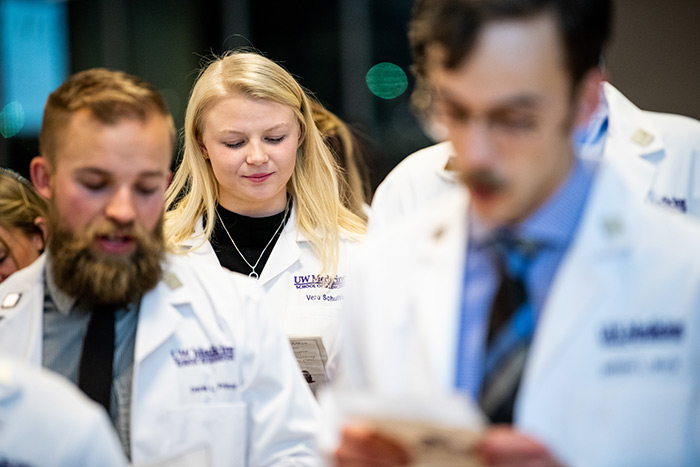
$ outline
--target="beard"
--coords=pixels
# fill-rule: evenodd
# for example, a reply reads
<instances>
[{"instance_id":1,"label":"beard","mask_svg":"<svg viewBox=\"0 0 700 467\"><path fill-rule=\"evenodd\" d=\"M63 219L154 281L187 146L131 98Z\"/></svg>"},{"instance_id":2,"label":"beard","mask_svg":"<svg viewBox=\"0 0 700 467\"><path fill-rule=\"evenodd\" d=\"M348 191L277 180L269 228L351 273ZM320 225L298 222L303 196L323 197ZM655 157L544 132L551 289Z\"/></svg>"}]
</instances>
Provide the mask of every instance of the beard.
<instances>
[{"instance_id":1,"label":"beard","mask_svg":"<svg viewBox=\"0 0 700 467\"><path fill-rule=\"evenodd\" d=\"M51 211L49 217L49 238L48 247L51 258L52 272L56 286L71 297L76 299L76 303L89 308L101 307L116 310L138 301L147 292L156 286L163 274L162 263L165 251L163 236L163 216L152 231L148 231L136 224L120 225L108 220L98 221L90 225L86 232L77 234L62 226L57 213ZM136 247L134 252L127 255L96 253L90 248L96 237L114 233L131 236L135 242Z\"/></svg>"}]
</instances>

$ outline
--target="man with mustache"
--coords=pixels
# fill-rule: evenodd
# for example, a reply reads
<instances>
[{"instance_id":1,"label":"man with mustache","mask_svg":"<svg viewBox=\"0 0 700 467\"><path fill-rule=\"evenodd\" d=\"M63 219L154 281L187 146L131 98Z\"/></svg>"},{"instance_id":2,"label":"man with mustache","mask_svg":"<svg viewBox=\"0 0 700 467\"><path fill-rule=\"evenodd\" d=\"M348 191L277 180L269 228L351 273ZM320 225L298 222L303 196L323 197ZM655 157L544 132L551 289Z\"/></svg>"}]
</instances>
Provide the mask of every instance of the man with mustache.
<instances>
[{"instance_id":1,"label":"man with mustache","mask_svg":"<svg viewBox=\"0 0 700 467\"><path fill-rule=\"evenodd\" d=\"M133 464L148 464L185 457L193 465L273 465L281 463L317 464L313 436L317 414L315 401L299 372L288 342L268 317L257 286L243 277L215 268L195 266L187 257L167 254L162 233L164 193L171 177L170 168L175 133L173 121L161 96L141 79L118 71L91 69L73 75L48 97L40 139L41 155L31 162L31 177L38 191L50 201L48 253L0 287L0 346L1 350L62 374L108 410L124 450Z\"/></svg>"},{"instance_id":2,"label":"man with mustache","mask_svg":"<svg viewBox=\"0 0 700 467\"><path fill-rule=\"evenodd\" d=\"M700 227L679 215L643 202L637 177L630 176L628 166L613 158L599 162L577 159L572 142L573 128L588 120L597 106L602 75L597 65L610 28L610 0L419 0L415 5L409 32L416 72L432 88L434 117L444 125L455 152L454 165L464 188L432 205L432 211L371 238L358 261L346 299L346 345L342 350L339 389L376 398L371 407L394 406L402 399L419 407L460 394L478 403L490 424L463 455L465 466L475 461L488 465L696 465L700 460L698 405L700 401ZM354 413L354 419L345 426L335 456L338 465L388 466L408 464L423 445L406 450ZM426 436L425 444L442 446L440 436Z\"/></svg>"}]
</instances>

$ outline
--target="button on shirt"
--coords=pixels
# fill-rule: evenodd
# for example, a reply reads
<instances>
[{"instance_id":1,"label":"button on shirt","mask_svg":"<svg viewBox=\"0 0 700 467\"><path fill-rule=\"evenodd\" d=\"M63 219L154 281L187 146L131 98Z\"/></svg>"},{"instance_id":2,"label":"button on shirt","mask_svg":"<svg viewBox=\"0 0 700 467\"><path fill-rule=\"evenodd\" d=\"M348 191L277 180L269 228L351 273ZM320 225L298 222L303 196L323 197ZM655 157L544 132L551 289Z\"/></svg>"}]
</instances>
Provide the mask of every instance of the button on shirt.
<instances>
[{"instance_id":1,"label":"button on shirt","mask_svg":"<svg viewBox=\"0 0 700 467\"><path fill-rule=\"evenodd\" d=\"M90 318L90 311L75 305L75 300L57 288L50 273L50 258L47 258L47 266L45 270L45 289L42 356L43 366L64 376L77 385L78 375L82 346ZM133 304L126 309L118 310L115 315L115 349L113 365L113 379L110 403L110 417L115 427L126 456L130 458L130 430L131 388L132 384L135 340L138 320L138 304Z\"/></svg>"},{"instance_id":2,"label":"button on shirt","mask_svg":"<svg viewBox=\"0 0 700 467\"><path fill-rule=\"evenodd\" d=\"M512 228L519 239L538 244L538 252L531 264L525 282L528 298L537 319L542 311L553 277L573 238L582 215L595 170L595 163L576 159L571 172L555 194L530 217ZM468 241L464 277L464 282L455 386L458 390L466 392L477 401L481 386L486 336L489 320L489 310L498 286L498 276L489 247L493 233L471 211L468 216Z\"/></svg>"}]
</instances>

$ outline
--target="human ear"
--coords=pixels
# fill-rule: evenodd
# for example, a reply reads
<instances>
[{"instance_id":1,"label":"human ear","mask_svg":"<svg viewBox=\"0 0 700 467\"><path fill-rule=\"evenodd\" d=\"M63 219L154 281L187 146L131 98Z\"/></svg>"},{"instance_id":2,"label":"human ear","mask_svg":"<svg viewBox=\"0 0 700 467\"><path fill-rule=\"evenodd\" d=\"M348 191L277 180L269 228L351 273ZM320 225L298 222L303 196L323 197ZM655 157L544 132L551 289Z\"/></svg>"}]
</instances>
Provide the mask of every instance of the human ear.
<instances>
[{"instance_id":1,"label":"human ear","mask_svg":"<svg viewBox=\"0 0 700 467\"><path fill-rule=\"evenodd\" d=\"M576 126L585 125L591 117L598 106L600 97L600 87L603 80L603 72L600 68L596 67L590 70L585 74L580 83L577 95L577 113L575 122Z\"/></svg>"},{"instance_id":2,"label":"human ear","mask_svg":"<svg viewBox=\"0 0 700 467\"><path fill-rule=\"evenodd\" d=\"M51 199L51 183L52 171L48 160L42 156L38 156L33 158L30 164L30 177L37 192L46 199Z\"/></svg>"},{"instance_id":3,"label":"human ear","mask_svg":"<svg viewBox=\"0 0 700 467\"><path fill-rule=\"evenodd\" d=\"M32 235L30 239L31 242L38 252L42 252L44 249L47 241L48 235L48 227L46 219L42 216L38 216L34 221L34 224L40 232L40 235L38 232Z\"/></svg>"},{"instance_id":4,"label":"human ear","mask_svg":"<svg viewBox=\"0 0 700 467\"><path fill-rule=\"evenodd\" d=\"M202 154L204 159L208 161L209 157L207 149L202 137L199 133L196 137L196 141L199 148Z\"/></svg>"}]
</instances>

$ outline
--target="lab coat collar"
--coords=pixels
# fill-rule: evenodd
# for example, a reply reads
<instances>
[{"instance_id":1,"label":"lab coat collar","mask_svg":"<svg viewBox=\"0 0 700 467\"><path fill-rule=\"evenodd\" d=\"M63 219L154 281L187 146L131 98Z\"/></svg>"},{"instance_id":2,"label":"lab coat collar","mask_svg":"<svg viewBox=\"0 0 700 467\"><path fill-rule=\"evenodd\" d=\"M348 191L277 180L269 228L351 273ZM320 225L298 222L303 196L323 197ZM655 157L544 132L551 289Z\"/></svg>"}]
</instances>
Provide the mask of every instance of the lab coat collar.
<instances>
[{"instance_id":1,"label":"lab coat collar","mask_svg":"<svg viewBox=\"0 0 700 467\"><path fill-rule=\"evenodd\" d=\"M665 156L665 150L662 136L649 117L609 83L603 83L604 97L607 103L609 124L608 129L609 135L608 139L613 138L626 146L627 150L623 153L615 154L606 150L606 155L609 154L614 157L618 157L628 154L633 154L647 161L655 164Z\"/></svg>"},{"instance_id":2,"label":"lab coat collar","mask_svg":"<svg viewBox=\"0 0 700 467\"><path fill-rule=\"evenodd\" d=\"M195 227L195 231L192 236L184 241L182 247L186 251L186 255L196 262L213 266L221 267L221 265L210 241L203 237L203 217L200 217Z\"/></svg>"},{"instance_id":3,"label":"lab coat collar","mask_svg":"<svg viewBox=\"0 0 700 467\"><path fill-rule=\"evenodd\" d=\"M301 258L302 254L299 242L308 242L308 238L295 227L295 208L293 204L289 217L265 265L258 281L262 286L270 281L290 267ZM204 241L201 246L196 246L201 242L203 231L203 216L197 222L194 234L184 242L184 248L188 250L187 255L196 261L222 267L209 240Z\"/></svg>"},{"instance_id":4,"label":"lab coat collar","mask_svg":"<svg viewBox=\"0 0 700 467\"><path fill-rule=\"evenodd\" d=\"M34 365L41 365L42 351L43 307L44 295L43 272L46 266L46 252L29 266L16 272L0 285L0 323L5 330L12 329L3 333L3 341L0 348L12 349L11 352L30 362Z\"/></svg>"},{"instance_id":5,"label":"lab coat collar","mask_svg":"<svg viewBox=\"0 0 700 467\"><path fill-rule=\"evenodd\" d=\"M608 135L606 139L604 159L610 160L624 168L625 176L628 180L630 188L636 193L639 199L645 199L651 191L655 178L657 164L665 157L665 150L662 137L655 126L645 114L609 83L604 83L604 94L609 110Z\"/></svg>"},{"instance_id":6,"label":"lab coat collar","mask_svg":"<svg viewBox=\"0 0 700 467\"><path fill-rule=\"evenodd\" d=\"M302 254L301 249L298 242L308 242L308 238L300 231L296 228L295 221L295 206L293 204L287 221L264 267L259 279L259 283L265 284L292 266L297 261L301 258Z\"/></svg>"},{"instance_id":7,"label":"lab coat collar","mask_svg":"<svg viewBox=\"0 0 700 467\"><path fill-rule=\"evenodd\" d=\"M142 298L140 307L135 349L135 361L141 361L175 333L183 318L177 306L187 303L196 313L198 302L193 299L190 288L184 286L183 279L179 277L174 266L172 257L168 256L165 264L163 277L154 289L150 291Z\"/></svg>"},{"instance_id":8,"label":"lab coat collar","mask_svg":"<svg viewBox=\"0 0 700 467\"><path fill-rule=\"evenodd\" d=\"M443 148L436 152L435 157L442 157L445 161L441 164L435 165L434 169L436 174L439 178L443 179L450 183L458 183L459 179L458 173L456 171L450 164L450 159L455 156L455 151L450 141L442 142Z\"/></svg>"}]
</instances>

